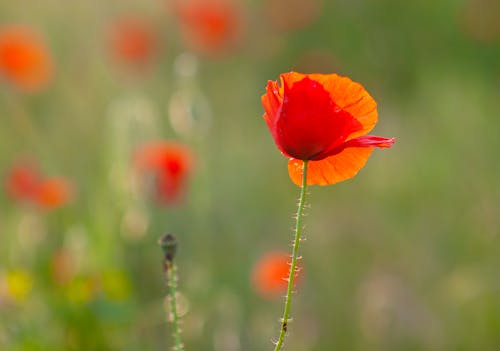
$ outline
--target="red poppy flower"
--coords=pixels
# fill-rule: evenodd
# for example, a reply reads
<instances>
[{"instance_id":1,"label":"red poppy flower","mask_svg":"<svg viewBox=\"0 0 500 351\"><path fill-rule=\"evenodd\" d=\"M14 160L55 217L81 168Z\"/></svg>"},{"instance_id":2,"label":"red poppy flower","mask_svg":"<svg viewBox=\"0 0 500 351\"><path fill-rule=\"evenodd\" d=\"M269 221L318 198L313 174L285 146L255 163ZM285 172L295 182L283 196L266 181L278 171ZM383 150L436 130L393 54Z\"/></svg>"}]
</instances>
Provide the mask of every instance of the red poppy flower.
<instances>
[{"instance_id":1,"label":"red poppy flower","mask_svg":"<svg viewBox=\"0 0 500 351\"><path fill-rule=\"evenodd\" d=\"M110 28L109 37L112 53L117 59L126 64L137 66L147 65L153 58L157 49L157 39L152 27L149 23L139 18L128 17L119 19L115 21Z\"/></svg>"},{"instance_id":2,"label":"red poppy flower","mask_svg":"<svg viewBox=\"0 0 500 351\"><path fill-rule=\"evenodd\" d=\"M257 293L263 297L270 298L280 296L286 292L287 288L290 269L290 262L291 258L288 254L280 252L271 252L259 259L254 268L252 274L252 283ZM294 284L298 282L300 267L296 273Z\"/></svg>"},{"instance_id":3,"label":"red poppy flower","mask_svg":"<svg viewBox=\"0 0 500 351\"><path fill-rule=\"evenodd\" d=\"M360 84L335 74L303 74L292 72L281 75L281 86L275 81L268 81L266 94L262 95L262 103L265 109L264 118L279 150L286 156L290 158L288 168L292 181L298 185L302 185L302 162L308 160L308 169L307 184L328 185L351 178L364 166L374 147L389 148L394 142L394 138L388 138L366 135L375 125L378 118L375 101Z\"/></svg>"},{"instance_id":4,"label":"red poppy flower","mask_svg":"<svg viewBox=\"0 0 500 351\"><path fill-rule=\"evenodd\" d=\"M31 200L36 194L40 180L40 176L38 170L33 163L21 162L11 167L6 177L5 187L8 195L13 199L22 201Z\"/></svg>"},{"instance_id":5,"label":"red poppy flower","mask_svg":"<svg viewBox=\"0 0 500 351\"><path fill-rule=\"evenodd\" d=\"M156 198L162 203L169 205L176 204L183 196L187 180L192 168L192 156L190 150L182 144L176 142L166 141L158 141L142 145L137 151L135 155L135 163L137 168L141 173L145 173L153 176L155 187Z\"/></svg>"},{"instance_id":6,"label":"red poppy flower","mask_svg":"<svg viewBox=\"0 0 500 351\"><path fill-rule=\"evenodd\" d=\"M29 28L17 26L12 26L0 29L0 76L4 76L10 82L20 89L26 91L35 91L40 89L45 86L51 77L53 72L53 63L50 55L45 45L39 36Z\"/></svg>"},{"instance_id":7,"label":"red poppy flower","mask_svg":"<svg viewBox=\"0 0 500 351\"><path fill-rule=\"evenodd\" d=\"M176 0L173 2L174 8L174 12L178 16L185 41L188 47L204 54L217 54L233 46L238 40L241 35L242 30L241 25L243 20L240 12L234 1L226 0Z\"/></svg>"}]
</instances>

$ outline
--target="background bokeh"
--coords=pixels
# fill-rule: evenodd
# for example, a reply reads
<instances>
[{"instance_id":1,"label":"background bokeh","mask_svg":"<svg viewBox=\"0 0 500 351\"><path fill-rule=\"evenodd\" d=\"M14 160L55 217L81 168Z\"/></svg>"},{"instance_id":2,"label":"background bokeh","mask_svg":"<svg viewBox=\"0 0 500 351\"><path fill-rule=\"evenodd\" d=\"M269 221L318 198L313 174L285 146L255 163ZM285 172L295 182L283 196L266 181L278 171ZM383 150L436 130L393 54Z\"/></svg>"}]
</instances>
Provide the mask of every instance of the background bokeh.
<instances>
[{"instance_id":1,"label":"background bokeh","mask_svg":"<svg viewBox=\"0 0 500 351\"><path fill-rule=\"evenodd\" d=\"M294 301L287 350L500 350L500 6L496 0L430 1L302 1L268 0L237 2L229 21L208 20L208 28L195 16L183 20L176 1L97 1L23 0L0 2L0 26L21 24L33 29L44 41L55 65L49 81L37 91L23 91L6 77L0 76L0 170L3 182L15 161L27 158L36 162L43 174L66 177L72 184L71 200L55 209L13 199L3 188L0 197L0 350L166 350L172 343L164 305L165 287L157 238L167 230L179 239L178 266L184 341L188 350L221 351L271 350L271 340L277 336L283 300L260 296L251 277L256 261L269 252L288 250L298 190L287 178L286 159L279 154L263 120L260 99L267 81L288 70L344 74L363 84L377 101L380 119L374 134L397 138L393 149L376 151L356 178L330 187L311 187L306 220L306 240L301 249L304 272ZM193 165L182 201L159 203L134 182L133 151L143 142L160 139L180 141L193 152ZM133 18L146 26L152 39L137 56L117 53L111 28L122 18Z\"/></svg>"}]
</instances>

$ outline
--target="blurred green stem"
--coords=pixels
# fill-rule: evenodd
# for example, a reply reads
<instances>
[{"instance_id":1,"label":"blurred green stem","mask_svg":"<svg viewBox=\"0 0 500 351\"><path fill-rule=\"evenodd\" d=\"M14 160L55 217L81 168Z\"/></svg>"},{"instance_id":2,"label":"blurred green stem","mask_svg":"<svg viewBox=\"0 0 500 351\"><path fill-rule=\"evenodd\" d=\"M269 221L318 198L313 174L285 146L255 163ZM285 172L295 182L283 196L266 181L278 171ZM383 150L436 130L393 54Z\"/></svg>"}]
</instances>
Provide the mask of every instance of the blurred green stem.
<instances>
[{"instance_id":1,"label":"blurred green stem","mask_svg":"<svg viewBox=\"0 0 500 351\"><path fill-rule=\"evenodd\" d=\"M290 270L288 280L288 285L283 316L281 323L281 328L279 338L275 346L274 351L279 351L282 347L286 336L289 319L294 282L298 257L298 252L303 225L302 224L303 212L305 204L307 185L307 174L308 160L303 161L303 175L302 184L296 218L296 222L295 235L293 245L292 258L290 266Z\"/></svg>"},{"instance_id":2,"label":"blurred green stem","mask_svg":"<svg viewBox=\"0 0 500 351\"><path fill-rule=\"evenodd\" d=\"M179 323L179 318L177 310L177 303L176 299L177 289L177 282L176 265L170 260L166 260L166 266L167 284L169 292L168 298L170 306L170 320L173 326L173 334L175 345L173 350L180 351L185 350L181 339Z\"/></svg>"}]
</instances>

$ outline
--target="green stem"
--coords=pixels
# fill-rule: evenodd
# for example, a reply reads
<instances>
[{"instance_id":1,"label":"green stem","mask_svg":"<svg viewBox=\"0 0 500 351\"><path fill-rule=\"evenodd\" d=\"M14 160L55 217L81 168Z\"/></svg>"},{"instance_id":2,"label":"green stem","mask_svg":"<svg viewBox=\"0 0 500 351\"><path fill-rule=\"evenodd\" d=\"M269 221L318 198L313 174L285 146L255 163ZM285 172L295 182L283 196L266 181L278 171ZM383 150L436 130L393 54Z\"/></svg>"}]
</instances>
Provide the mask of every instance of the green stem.
<instances>
[{"instance_id":1,"label":"green stem","mask_svg":"<svg viewBox=\"0 0 500 351\"><path fill-rule=\"evenodd\" d=\"M281 323L281 329L277 343L276 343L274 351L279 351L282 347L286 336L289 319L293 288L298 257L298 250L301 239L303 212L305 204L307 185L307 171L308 161L303 161L303 175L302 184L296 219L295 235L293 245L292 257L288 281L288 285L283 316Z\"/></svg>"},{"instance_id":2,"label":"green stem","mask_svg":"<svg viewBox=\"0 0 500 351\"><path fill-rule=\"evenodd\" d=\"M176 299L177 289L177 284L176 265L171 261L166 261L167 284L169 292L170 314L170 320L173 326L173 335L175 344L174 351L180 351L185 350L181 339L179 323L179 318L177 310L177 303Z\"/></svg>"}]
</instances>

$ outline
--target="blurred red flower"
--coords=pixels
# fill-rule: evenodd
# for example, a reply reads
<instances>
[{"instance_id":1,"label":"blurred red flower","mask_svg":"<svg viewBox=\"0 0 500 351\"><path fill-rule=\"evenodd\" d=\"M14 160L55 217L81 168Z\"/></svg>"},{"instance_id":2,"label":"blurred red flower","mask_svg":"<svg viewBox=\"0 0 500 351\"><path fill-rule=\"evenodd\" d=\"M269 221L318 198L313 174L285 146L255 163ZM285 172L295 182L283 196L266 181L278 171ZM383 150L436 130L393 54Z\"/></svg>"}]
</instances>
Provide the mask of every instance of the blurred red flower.
<instances>
[{"instance_id":1,"label":"blurred red flower","mask_svg":"<svg viewBox=\"0 0 500 351\"><path fill-rule=\"evenodd\" d=\"M261 98L265 110L264 117L278 148L285 156L290 158L288 166L289 174L293 182L300 186L302 182L302 164L305 159L309 161L307 184L328 185L351 178L364 166L374 147L389 148L394 142L394 138L388 138L366 135L375 125L378 117L375 101L360 84L335 74L303 74L292 72L280 75L281 87L277 81L268 81L266 93Z\"/></svg>"},{"instance_id":2,"label":"blurred red flower","mask_svg":"<svg viewBox=\"0 0 500 351\"><path fill-rule=\"evenodd\" d=\"M108 36L112 55L118 60L128 65L138 67L142 67L149 64L153 59L158 49L158 38L150 23L143 19L136 17L124 17L113 22L109 29Z\"/></svg>"},{"instance_id":3,"label":"blurred red flower","mask_svg":"<svg viewBox=\"0 0 500 351\"><path fill-rule=\"evenodd\" d=\"M187 181L192 169L193 159L192 153L188 147L180 143L171 141L155 141L143 145L138 148L135 154L135 165L141 174L153 176L155 197L161 203L168 205L173 205L179 202L184 194Z\"/></svg>"},{"instance_id":4,"label":"blurred red flower","mask_svg":"<svg viewBox=\"0 0 500 351\"><path fill-rule=\"evenodd\" d=\"M283 295L287 290L290 267L290 262L291 258L288 254L281 252L270 252L259 259L253 269L252 276L252 283L257 293L261 296L267 298L273 298ZM295 284L300 280L300 267L295 274Z\"/></svg>"},{"instance_id":5,"label":"blurred red flower","mask_svg":"<svg viewBox=\"0 0 500 351\"><path fill-rule=\"evenodd\" d=\"M227 0L173 0L173 10L179 21L184 39L187 46L192 49L203 54L216 55L227 50L236 45L242 34L242 29L243 17L241 12L235 1Z\"/></svg>"},{"instance_id":6,"label":"blurred red flower","mask_svg":"<svg viewBox=\"0 0 500 351\"><path fill-rule=\"evenodd\" d=\"M8 26L0 29L0 76L2 76L8 81L21 90L29 92L39 90L45 86L53 75L53 61L45 44L36 32L29 28L20 26Z\"/></svg>"},{"instance_id":7,"label":"blurred red flower","mask_svg":"<svg viewBox=\"0 0 500 351\"><path fill-rule=\"evenodd\" d=\"M18 200L28 200L32 199L38 188L40 177L38 170L34 164L27 162L19 162L11 167L6 176L5 187L7 194L12 198Z\"/></svg>"},{"instance_id":8,"label":"blurred red flower","mask_svg":"<svg viewBox=\"0 0 500 351\"><path fill-rule=\"evenodd\" d=\"M53 178L43 178L40 174L37 167L34 163L25 161L16 163L8 172L5 183L6 192L12 199L36 205L42 208L50 209L62 206L68 203L71 198L72 192L72 187L70 183L67 179L61 177Z\"/></svg>"}]
</instances>

